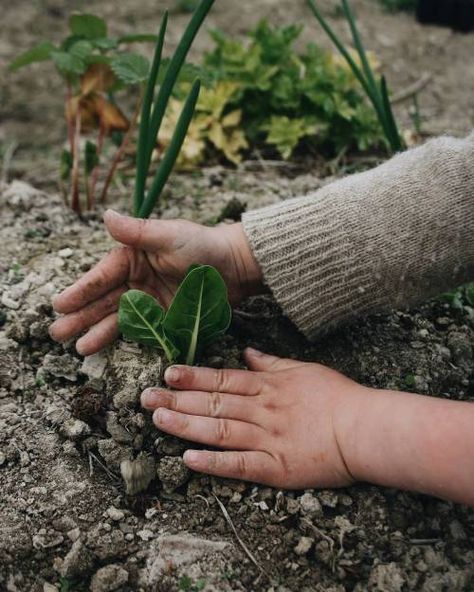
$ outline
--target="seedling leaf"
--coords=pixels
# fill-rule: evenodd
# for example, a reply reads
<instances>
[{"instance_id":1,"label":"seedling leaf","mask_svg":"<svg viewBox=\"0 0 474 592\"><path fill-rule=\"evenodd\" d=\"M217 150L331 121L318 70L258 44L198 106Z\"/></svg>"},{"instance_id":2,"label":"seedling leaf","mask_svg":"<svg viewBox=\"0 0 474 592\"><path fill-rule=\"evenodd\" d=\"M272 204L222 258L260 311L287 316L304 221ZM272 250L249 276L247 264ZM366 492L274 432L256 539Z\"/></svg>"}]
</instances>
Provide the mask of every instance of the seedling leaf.
<instances>
[{"instance_id":1,"label":"seedling leaf","mask_svg":"<svg viewBox=\"0 0 474 592\"><path fill-rule=\"evenodd\" d=\"M149 75L150 67L148 59L140 55L128 53L129 54L123 54L112 60L111 64L111 68L114 73L120 80L126 84L133 85L146 81Z\"/></svg>"},{"instance_id":2,"label":"seedling leaf","mask_svg":"<svg viewBox=\"0 0 474 592\"><path fill-rule=\"evenodd\" d=\"M54 63L60 72L67 75L79 75L85 72L86 68L86 64L84 60L80 57L71 53L67 52L59 51L54 51L51 53L51 57Z\"/></svg>"},{"instance_id":3,"label":"seedling leaf","mask_svg":"<svg viewBox=\"0 0 474 592\"><path fill-rule=\"evenodd\" d=\"M231 318L231 309L228 301L227 288L223 279L215 268L205 265L192 267L179 288L166 314L163 324L164 332L180 352L179 360L184 363L192 365L198 350L223 335L229 326Z\"/></svg>"},{"instance_id":4,"label":"seedling leaf","mask_svg":"<svg viewBox=\"0 0 474 592\"><path fill-rule=\"evenodd\" d=\"M175 347L169 341L163 332L162 323L164 316L164 311L155 298L150 295L138 290L130 290L121 296L118 317L118 323L120 331L126 338L143 344L148 346L162 348L170 362L175 359L178 353Z\"/></svg>"},{"instance_id":5,"label":"seedling leaf","mask_svg":"<svg viewBox=\"0 0 474 592\"><path fill-rule=\"evenodd\" d=\"M88 39L95 39L107 37L107 26L105 21L99 17L91 14L73 14L69 20L69 25L71 32L75 35Z\"/></svg>"},{"instance_id":6,"label":"seedling leaf","mask_svg":"<svg viewBox=\"0 0 474 592\"><path fill-rule=\"evenodd\" d=\"M9 70L14 71L30 64L49 60L51 56L51 52L57 48L51 43L46 41L38 44L20 55L9 65Z\"/></svg>"},{"instance_id":7,"label":"seedling leaf","mask_svg":"<svg viewBox=\"0 0 474 592\"><path fill-rule=\"evenodd\" d=\"M156 173L146 198L142 204L139 213L139 217L144 218L149 217L167 181L181 149L194 114L195 109L200 90L200 81L196 80L186 101L179 119L173 136L163 159Z\"/></svg>"}]
</instances>

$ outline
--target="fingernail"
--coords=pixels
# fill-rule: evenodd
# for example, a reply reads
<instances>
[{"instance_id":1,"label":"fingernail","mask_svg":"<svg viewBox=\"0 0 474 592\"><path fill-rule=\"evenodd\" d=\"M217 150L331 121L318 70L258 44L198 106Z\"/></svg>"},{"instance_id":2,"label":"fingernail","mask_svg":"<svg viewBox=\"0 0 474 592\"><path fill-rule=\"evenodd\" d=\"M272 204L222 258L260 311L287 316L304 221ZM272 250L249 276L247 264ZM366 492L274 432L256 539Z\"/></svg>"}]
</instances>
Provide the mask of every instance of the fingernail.
<instances>
[{"instance_id":1,"label":"fingernail","mask_svg":"<svg viewBox=\"0 0 474 592\"><path fill-rule=\"evenodd\" d=\"M116 218L121 217L121 214L118 212L112 209L107 209L103 216L104 221L107 219L105 218L109 218L109 219L114 217Z\"/></svg>"},{"instance_id":2,"label":"fingernail","mask_svg":"<svg viewBox=\"0 0 474 592\"><path fill-rule=\"evenodd\" d=\"M142 392L141 397L141 403L143 407L151 406L153 405L155 401L155 397L156 389L151 388L147 388Z\"/></svg>"},{"instance_id":3,"label":"fingernail","mask_svg":"<svg viewBox=\"0 0 474 592\"><path fill-rule=\"evenodd\" d=\"M198 462L200 457L200 453L198 451L190 450L185 451L185 452L183 456L183 460L187 465L191 464L191 465L199 463Z\"/></svg>"},{"instance_id":4,"label":"fingernail","mask_svg":"<svg viewBox=\"0 0 474 592\"><path fill-rule=\"evenodd\" d=\"M167 383L177 383L180 377L180 372L178 368L174 366L172 366L166 369L164 377Z\"/></svg>"},{"instance_id":5,"label":"fingernail","mask_svg":"<svg viewBox=\"0 0 474 592\"><path fill-rule=\"evenodd\" d=\"M246 353L251 356L256 357L260 357L264 354L258 350L255 349L250 347L247 347L246 349Z\"/></svg>"},{"instance_id":6,"label":"fingernail","mask_svg":"<svg viewBox=\"0 0 474 592\"><path fill-rule=\"evenodd\" d=\"M163 408L160 408L155 411L154 416L155 423L159 424L160 426L164 426L168 425L172 423L173 416L172 415L168 410Z\"/></svg>"}]
</instances>

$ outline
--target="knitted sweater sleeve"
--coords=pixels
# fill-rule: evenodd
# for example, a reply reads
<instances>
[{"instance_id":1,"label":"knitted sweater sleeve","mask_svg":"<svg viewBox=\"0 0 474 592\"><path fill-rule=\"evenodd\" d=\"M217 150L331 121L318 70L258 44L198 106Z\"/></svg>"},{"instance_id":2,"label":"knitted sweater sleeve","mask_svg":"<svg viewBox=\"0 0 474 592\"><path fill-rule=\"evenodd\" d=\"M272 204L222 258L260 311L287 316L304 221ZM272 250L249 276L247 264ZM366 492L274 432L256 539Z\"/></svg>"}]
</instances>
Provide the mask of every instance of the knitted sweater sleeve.
<instances>
[{"instance_id":1,"label":"knitted sweater sleeve","mask_svg":"<svg viewBox=\"0 0 474 592\"><path fill-rule=\"evenodd\" d=\"M309 338L354 318L394 307L405 307L474 279L474 133L465 139L442 137L400 154L375 169L338 180L311 194L247 213L243 216L243 227L266 282L285 313Z\"/></svg>"}]
</instances>

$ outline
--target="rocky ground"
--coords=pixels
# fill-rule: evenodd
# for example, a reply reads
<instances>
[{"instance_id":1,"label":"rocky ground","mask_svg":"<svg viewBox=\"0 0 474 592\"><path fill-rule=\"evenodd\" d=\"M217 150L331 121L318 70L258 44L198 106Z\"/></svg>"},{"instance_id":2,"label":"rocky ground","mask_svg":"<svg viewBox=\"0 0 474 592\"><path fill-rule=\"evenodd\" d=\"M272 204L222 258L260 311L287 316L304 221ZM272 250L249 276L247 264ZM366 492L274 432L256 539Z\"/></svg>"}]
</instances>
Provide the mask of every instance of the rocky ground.
<instances>
[{"instance_id":1,"label":"rocky ground","mask_svg":"<svg viewBox=\"0 0 474 592\"><path fill-rule=\"evenodd\" d=\"M121 342L103 353L81 360L71 345L64 347L50 342L46 329L53 318L49 298L85 270L111 246L95 213L81 222L57 198L16 181L0 190L2 259L0 353L0 589L23 592L80 590L105 591L243 590L288 591L462 591L474 588L474 512L468 508L417 495L360 485L345 490L289 492L192 474L182 465L181 456L187 444L157 432L137 404L141 388L160 382L161 361L155 354ZM369 385L403 389L461 399L474 399L474 311L467 306L457 310L437 300L417 310L373 318L310 345L288 324L269 297L249 301L235 316L229 335L208 352L202 362L214 366L241 366L240 351L248 344L283 355L324 362ZM276 189L289 193L303 192L317 180L308 178L271 180L262 174L241 175L242 191L258 183L269 201L281 199ZM213 198L232 182L233 173L217 169L186 181ZM189 205L186 199L173 205L172 215L183 215Z\"/></svg>"},{"instance_id":2,"label":"rocky ground","mask_svg":"<svg viewBox=\"0 0 474 592\"><path fill-rule=\"evenodd\" d=\"M39 64L33 70L0 77L0 151L3 181L0 193L0 592L192 591L339 592L473 591L474 587L474 510L422 496L360 484L344 490L288 492L191 474L179 460L187 444L157 432L137 403L141 388L161 381L161 361L155 354L121 342L104 353L82 360L72 346L61 347L50 340L46 329L53 319L51 296L89 268L112 246L101 225L101 211L79 219L64 207L56 189L56 164L64 134L61 119L63 92L52 71ZM376 317L355 324L310 345L295 331L268 296L250 300L236 313L228 336L207 352L201 362L216 367L242 367L241 352L248 345L281 355L323 362L368 385L474 401L474 311L468 306L454 308L439 299L414 310ZM445 29L418 26L409 15L385 15L374 0L354 0L365 36L381 58L395 92L402 90L428 72L434 77L420 99L426 132L466 133L474 123L474 69L467 58L474 52L474 36L457 35ZM163 217L184 217L202 222L215 221L224 206L235 197L252 208L316 189L330 169L323 164L299 167L253 161L234 171L218 166L190 175L175 176L167 190ZM40 38L60 36L69 8L84 9L83 3L57 0L19 1L3 6L0 67ZM275 22L308 21L304 3L287 0L242 1L218 0L209 23L241 35L263 16ZM87 10L109 17L113 31L148 30L158 18L155 1L117 3L109 0L87 2ZM128 212L131 181L124 178L113 190L113 207ZM344 30L329 1L322 2L335 27ZM174 14L171 43L187 16ZM396 108L405 125L409 124L407 103ZM199 37L195 56L207 45L206 36ZM316 29L308 24L304 39L313 39Z\"/></svg>"}]
</instances>

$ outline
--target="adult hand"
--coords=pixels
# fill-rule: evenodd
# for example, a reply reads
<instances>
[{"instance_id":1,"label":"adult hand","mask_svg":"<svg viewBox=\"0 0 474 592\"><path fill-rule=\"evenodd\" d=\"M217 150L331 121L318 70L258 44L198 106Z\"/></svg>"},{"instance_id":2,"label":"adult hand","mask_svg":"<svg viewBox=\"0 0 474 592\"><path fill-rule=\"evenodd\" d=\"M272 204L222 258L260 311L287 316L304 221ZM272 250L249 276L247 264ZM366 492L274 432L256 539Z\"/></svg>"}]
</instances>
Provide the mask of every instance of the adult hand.
<instances>
[{"instance_id":1,"label":"adult hand","mask_svg":"<svg viewBox=\"0 0 474 592\"><path fill-rule=\"evenodd\" d=\"M65 315L50 326L51 337L58 341L66 341L85 332L76 345L78 352L83 355L89 355L96 352L113 341L118 334L117 313L120 296L129 289L140 289L156 297L166 309L169 305L176 290L190 265L198 263L212 265L220 271L228 287L230 300L235 304L245 297L259 292L262 288L261 274L240 224L207 227L183 220L143 220L120 215L109 209L104 216L105 225L112 237L124 246L114 249L97 265L53 300L54 310Z\"/></svg>"}]
</instances>

